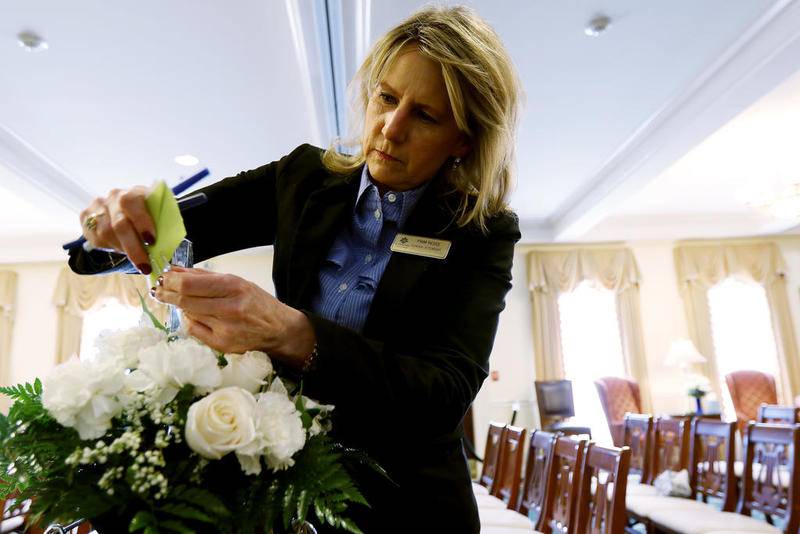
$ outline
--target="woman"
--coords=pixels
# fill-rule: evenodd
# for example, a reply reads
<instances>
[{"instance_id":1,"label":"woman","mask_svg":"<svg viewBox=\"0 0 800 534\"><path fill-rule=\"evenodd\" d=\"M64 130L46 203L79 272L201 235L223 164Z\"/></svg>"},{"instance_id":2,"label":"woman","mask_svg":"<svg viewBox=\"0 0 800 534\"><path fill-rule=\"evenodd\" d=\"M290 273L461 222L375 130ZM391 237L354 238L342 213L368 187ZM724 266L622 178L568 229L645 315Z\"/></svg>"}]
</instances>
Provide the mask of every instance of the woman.
<instances>
[{"instance_id":1,"label":"woman","mask_svg":"<svg viewBox=\"0 0 800 534\"><path fill-rule=\"evenodd\" d=\"M301 374L306 394L335 406L334 435L348 446L364 450L387 469L393 483L365 471L356 477L372 508L356 511L355 520L367 532L406 532L410 531L479 532L479 522L461 441L461 420L486 376L491 347L510 282L514 243L520 238L516 217L505 207L511 178L519 86L510 60L495 32L469 9L460 7L423 9L379 39L354 81L364 118L359 155L351 157L305 145L280 160L205 188L208 203L184 212L185 225L198 260L247 247L273 244L276 297L235 276L177 267L163 276L153 296L182 308L190 334L226 353L262 349L286 368ZM142 243L157 238L143 202L148 190L136 188L96 200L81 214L86 238L94 247L121 250L143 274L150 270ZM91 273L112 268L105 253L78 251L69 260L76 273Z\"/></svg>"}]
</instances>

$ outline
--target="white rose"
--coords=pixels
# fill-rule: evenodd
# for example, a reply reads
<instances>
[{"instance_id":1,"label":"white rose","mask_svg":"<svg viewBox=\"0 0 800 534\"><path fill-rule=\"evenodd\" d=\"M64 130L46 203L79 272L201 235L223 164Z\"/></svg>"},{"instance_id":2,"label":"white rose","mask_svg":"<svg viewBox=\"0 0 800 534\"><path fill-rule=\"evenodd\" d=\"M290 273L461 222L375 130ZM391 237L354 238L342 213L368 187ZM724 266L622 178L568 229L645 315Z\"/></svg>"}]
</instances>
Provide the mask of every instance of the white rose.
<instances>
[{"instance_id":1,"label":"white rose","mask_svg":"<svg viewBox=\"0 0 800 534\"><path fill-rule=\"evenodd\" d=\"M262 385L266 383L265 380L272 372L273 368L270 360L266 353L258 351L249 351L243 354L225 354L227 365L221 369L222 378L221 387L236 386L245 389L254 394L259 391Z\"/></svg>"},{"instance_id":2,"label":"white rose","mask_svg":"<svg viewBox=\"0 0 800 534\"><path fill-rule=\"evenodd\" d=\"M219 459L230 452L240 449L250 444L256 436L253 419L256 402L252 394L238 387L226 387L218 390L191 405L188 412L185 433L186 440L189 447L203 457L210 459Z\"/></svg>"},{"instance_id":3,"label":"white rose","mask_svg":"<svg viewBox=\"0 0 800 534\"><path fill-rule=\"evenodd\" d=\"M98 358L106 359L107 358L116 360L120 366L127 368L135 368L138 364L139 351L157 344L167 339L166 333L151 326L139 326L131 329L114 331L108 330L101 332L95 343L98 350Z\"/></svg>"},{"instance_id":4,"label":"white rose","mask_svg":"<svg viewBox=\"0 0 800 534\"><path fill-rule=\"evenodd\" d=\"M121 369L112 361L98 360L87 362L71 360L56 367L46 378L43 384L42 402L46 410L63 426L76 429L82 440L100 438L110 427L112 418L119 414L123 407L118 398L123 383Z\"/></svg>"},{"instance_id":5,"label":"white rose","mask_svg":"<svg viewBox=\"0 0 800 534\"><path fill-rule=\"evenodd\" d=\"M192 339L179 339L171 342L164 341L139 351L139 367L126 378L126 382L135 390L151 392L156 402L165 403L171 401L182 387L188 384L194 385L200 393L209 392L220 385L222 378L215 353L209 348Z\"/></svg>"},{"instance_id":6,"label":"white rose","mask_svg":"<svg viewBox=\"0 0 800 534\"><path fill-rule=\"evenodd\" d=\"M249 446L243 448L236 453L244 470L248 459L243 464L242 457L263 455L268 466L274 470L286 469L294 464L293 455L305 445L306 434L303 427L300 415L291 399L287 396L285 388L279 379L275 378L268 392L258 395L254 418L256 436ZM257 471L251 474L257 474L260 470L260 463Z\"/></svg>"}]
</instances>

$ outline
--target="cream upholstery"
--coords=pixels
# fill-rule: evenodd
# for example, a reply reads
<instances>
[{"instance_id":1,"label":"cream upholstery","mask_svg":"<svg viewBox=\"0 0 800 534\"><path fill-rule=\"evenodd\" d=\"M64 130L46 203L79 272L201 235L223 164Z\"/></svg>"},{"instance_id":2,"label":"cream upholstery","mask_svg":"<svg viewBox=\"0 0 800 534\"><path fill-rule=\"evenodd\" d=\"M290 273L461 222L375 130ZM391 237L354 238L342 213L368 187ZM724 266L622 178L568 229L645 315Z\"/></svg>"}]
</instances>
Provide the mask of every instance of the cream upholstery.
<instances>
[{"instance_id":1,"label":"cream upholstery","mask_svg":"<svg viewBox=\"0 0 800 534\"><path fill-rule=\"evenodd\" d=\"M484 486L473 481L472 486L473 492L476 496L479 495L487 495L489 494L488 489Z\"/></svg>"},{"instance_id":2,"label":"cream upholstery","mask_svg":"<svg viewBox=\"0 0 800 534\"><path fill-rule=\"evenodd\" d=\"M783 534L779 528L772 526L761 520L731 512L720 512L705 506L699 509L682 509L679 514L672 510L658 509L651 512L649 516L652 522L669 529L684 534L707 534L713 531L733 530L747 533L770 534Z\"/></svg>"},{"instance_id":3,"label":"cream upholstery","mask_svg":"<svg viewBox=\"0 0 800 534\"><path fill-rule=\"evenodd\" d=\"M498 527L490 526L486 527L482 526L481 529L481 534L522 534L526 533L535 534L543 534L538 531L534 531L532 526L527 528L521 527L513 528L515 527Z\"/></svg>"},{"instance_id":4,"label":"cream upholstery","mask_svg":"<svg viewBox=\"0 0 800 534\"><path fill-rule=\"evenodd\" d=\"M669 497L657 495L651 496L629 494L626 497L626 509L640 518L650 518L653 512L674 511L674 510L705 511L710 510L709 506L700 502L691 499L675 497Z\"/></svg>"},{"instance_id":5,"label":"cream upholstery","mask_svg":"<svg viewBox=\"0 0 800 534\"><path fill-rule=\"evenodd\" d=\"M533 524L530 519L523 515L513 511L505 509L488 509L479 507L479 516L482 529L489 526L496 527L523 528L527 527L533 529Z\"/></svg>"},{"instance_id":6,"label":"cream upholstery","mask_svg":"<svg viewBox=\"0 0 800 534\"><path fill-rule=\"evenodd\" d=\"M644 496L655 497L659 496L657 489L651 485L634 483L636 484L631 484L629 478L629 484L626 489L626 496Z\"/></svg>"},{"instance_id":7,"label":"cream upholstery","mask_svg":"<svg viewBox=\"0 0 800 534\"><path fill-rule=\"evenodd\" d=\"M505 502L498 498L491 495L475 495L476 500L477 502L478 508L495 509L506 509L507 505Z\"/></svg>"}]
</instances>

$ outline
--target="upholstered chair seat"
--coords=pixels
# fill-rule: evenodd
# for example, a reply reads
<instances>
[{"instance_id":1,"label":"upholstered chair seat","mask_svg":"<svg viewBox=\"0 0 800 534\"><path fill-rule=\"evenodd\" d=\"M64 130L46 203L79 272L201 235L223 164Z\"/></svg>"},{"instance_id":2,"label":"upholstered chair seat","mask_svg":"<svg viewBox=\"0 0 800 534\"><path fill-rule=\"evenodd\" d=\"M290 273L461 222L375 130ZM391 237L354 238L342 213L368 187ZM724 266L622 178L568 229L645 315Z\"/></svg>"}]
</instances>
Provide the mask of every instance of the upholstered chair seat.
<instances>
[{"instance_id":1,"label":"upholstered chair seat","mask_svg":"<svg viewBox=\"0 0 800 534\"><path fill-rule=\"evenodd\" d=\"M718 512L714 510L711 514L708 505L701 508L693 509L681 509L679 514L674 511L663 509L653 510L649 517L659 525L683 534L706 534L715 530L734 530L751 534L782 534L782 530L759 519L731 512Z\"/></svg>"}]
</instances>

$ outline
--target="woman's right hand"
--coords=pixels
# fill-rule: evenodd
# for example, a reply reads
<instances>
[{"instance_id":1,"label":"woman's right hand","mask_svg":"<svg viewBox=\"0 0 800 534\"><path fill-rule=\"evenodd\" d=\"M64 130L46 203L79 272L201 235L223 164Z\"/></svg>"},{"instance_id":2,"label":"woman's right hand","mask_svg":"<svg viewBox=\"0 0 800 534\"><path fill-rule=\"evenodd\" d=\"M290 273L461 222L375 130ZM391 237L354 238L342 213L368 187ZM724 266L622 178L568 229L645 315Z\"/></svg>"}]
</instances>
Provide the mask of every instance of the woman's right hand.
<instances>
[{"instance_id":1,"label":"woman's right hand","mask_svg":"<svg viewBox=\"0 0 800 534\"><path fill-rule=\"evenodd\" d=\"M131 262L143 274L150 274L152 270L144 244L152 244L155 240L155 226L146 206L145 200L150 191L148 187L138 186L128 190L113 189L106 197L97 197L80 215L84 238L95 248L110 249L126 254Z\"/></svg>"}]
</instances>

